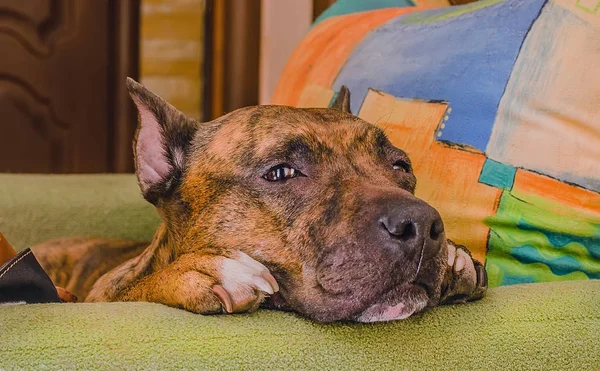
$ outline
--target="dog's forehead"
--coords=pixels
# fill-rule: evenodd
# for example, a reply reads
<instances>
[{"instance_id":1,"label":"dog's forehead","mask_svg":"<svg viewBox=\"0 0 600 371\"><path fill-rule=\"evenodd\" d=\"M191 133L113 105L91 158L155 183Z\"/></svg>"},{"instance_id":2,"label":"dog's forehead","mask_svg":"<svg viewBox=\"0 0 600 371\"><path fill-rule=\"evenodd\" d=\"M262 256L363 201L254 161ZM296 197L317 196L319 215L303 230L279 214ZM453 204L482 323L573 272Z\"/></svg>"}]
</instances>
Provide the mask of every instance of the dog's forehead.
<instances>
[{"instance_id":1,"label":"dog's forehead","mask_svg":"<svg viewBox=\"0 0 600 371\"><path fill-rule=\"evenodd\" d=\"M208 147L210 152L231 154L241 149L252 152L256 156L262 156L284 147L289 147L291 142L298 144L320 145L326 137L327 147L335 152L347 150L348 145L364 142L370 142L374 144L386 137L380 129L354 116L333 110L312 108L305 109L282 106L256 106L235 111L221 118L221 125Z\"/></svg>"}]
</instances>

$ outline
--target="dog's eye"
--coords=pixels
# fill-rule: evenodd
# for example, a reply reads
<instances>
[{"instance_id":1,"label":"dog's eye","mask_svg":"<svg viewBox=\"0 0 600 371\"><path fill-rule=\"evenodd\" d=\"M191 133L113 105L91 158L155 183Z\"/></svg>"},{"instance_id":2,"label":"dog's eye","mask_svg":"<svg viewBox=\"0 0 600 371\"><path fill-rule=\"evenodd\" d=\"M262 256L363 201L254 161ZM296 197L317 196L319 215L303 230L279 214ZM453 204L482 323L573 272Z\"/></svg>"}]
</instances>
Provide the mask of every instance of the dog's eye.
<instances>
[{"instance_id":1,"label":"dog's eye","mask_svg":"<svg viewBox=\"0 0 600 371\"><path fill-rule=\"evenodd\" d=\"M393 169L395 170L399 170L407 173L411 171L411 165L406 162L402 160L397 160L393 165Z\"/></svg>"},{"instance_id":2,"label":"dog's eye","mask_svg":"<svg viewBox=\"0 0 600 371\"><path fill-rule=\"evenodd\" d=\"M274 182L297 177L302 173L286 164L282 164L272 168L262 177L265 179Z\"/></svg>"}]
</instances>

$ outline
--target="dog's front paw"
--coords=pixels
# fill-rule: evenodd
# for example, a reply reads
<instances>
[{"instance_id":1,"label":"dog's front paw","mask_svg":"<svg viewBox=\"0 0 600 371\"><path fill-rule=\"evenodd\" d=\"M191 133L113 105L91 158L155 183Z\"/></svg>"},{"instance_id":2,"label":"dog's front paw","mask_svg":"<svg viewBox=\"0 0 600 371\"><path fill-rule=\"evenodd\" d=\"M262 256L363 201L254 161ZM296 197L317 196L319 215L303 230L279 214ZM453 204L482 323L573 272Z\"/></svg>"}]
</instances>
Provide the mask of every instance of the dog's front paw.
<instances>
[{"instance_id":1,"label":"dog's front paw","mask_svg":"<svg viewBox=\"0 0 600 371\"><path fill-rule=\"evenodd\" d=\"M256 310L265 298L265 295L271 295L279 290L277 282L266 267L243 252L239 251L229 258L225 258L222 262L217 283L212 287L212 291L216 294L220 301L225 312L230 313L236 313Z\"/></svg>"},{"instance_id":2,"label":"dog's front paw","mask_svg":"<svg viewBox=\"0 0 600 371\"><path fill-rule=\"evenodd\" d=\"M476 260L474 260L466 247L448 240L448 255L446 281L445 286L442 291L441 302L443 304L464 303L470 301L481 299L487 290L487 274L482 264Z\"/></svg>"}]
</instances>

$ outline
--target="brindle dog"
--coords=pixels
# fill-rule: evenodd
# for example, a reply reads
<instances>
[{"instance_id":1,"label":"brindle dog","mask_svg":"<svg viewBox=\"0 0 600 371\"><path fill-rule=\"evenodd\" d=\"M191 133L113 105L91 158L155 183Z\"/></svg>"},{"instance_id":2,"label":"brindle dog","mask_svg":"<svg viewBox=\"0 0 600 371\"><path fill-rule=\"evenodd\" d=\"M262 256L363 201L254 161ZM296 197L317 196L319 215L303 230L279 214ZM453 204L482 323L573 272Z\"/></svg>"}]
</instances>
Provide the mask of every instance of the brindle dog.
<instances>
[{"instance_id":1,"label":"brindle dog","mask_svg":"<svg viewBox=\"0 0 600 371\"><path fill-rule=\"evenodd\" d=\"M151 243L89 239L61 239L34 248L36 255L56 283L88 301L146 301L160 303L198 313L234 313L254 310L261 306L293 311L322 322L345 320L366 322L402 319L433 306L480 299L488 287L484 268L464 248L446 240L443 223L437 211L414 195L416 181L408 155L391 144L382 130L350 114L348 90L343 87L332 109L301 109L282 106L259 106L240 109L208 123L199 123L189 118L130 78L126 85L139 111L139 127L134 145L137 177L144 198L155 206L163 220Z\"/></svg>"}]
</instances>

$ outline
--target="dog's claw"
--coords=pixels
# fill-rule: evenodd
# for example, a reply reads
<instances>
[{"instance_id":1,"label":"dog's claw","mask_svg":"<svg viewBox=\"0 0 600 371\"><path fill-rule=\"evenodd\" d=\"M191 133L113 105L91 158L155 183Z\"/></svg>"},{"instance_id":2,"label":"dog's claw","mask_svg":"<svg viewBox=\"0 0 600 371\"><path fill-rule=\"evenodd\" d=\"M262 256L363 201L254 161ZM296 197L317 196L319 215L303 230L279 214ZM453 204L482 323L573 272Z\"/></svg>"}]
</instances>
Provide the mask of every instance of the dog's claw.
<instances>
[{"instance_id":1,"label":"dog's claw","mask_svg":"<svg viewBox=\"0 0 600 371\"><path fill-rule=\"evenodd\" d=\"M454 245L448 244L448 265L453 268L454 272L459 272L463 270L467 264L468 260L470 260L470 256L461 248L457 249Z\"/></svg>"},{"instance_id":2,"label":"dog's claw","mask_svg":"<svg viewBox=\"0 0 600 371\"><path fill-rule=\"evenodd\" d=\"M264 277L264 275L259 276L261 277L254 277L253 282L256 287L257 288L267 294L272 294L275 292L272 286Z\"/></svg>"},{"instance_id":3,"label":"dog's claw","mask_svg":"<svg viewBox=\"0 0 600 371\"><path fill-rule=\"evenodd\" d=\"M481 299L484 295L487 289L487 275L483 265L471 257L470 253L463 245L456 245L452 242L448 240L448 253L447 282L444 287L441 299L441 303L449 304L454 303L463 303L469 301Z\"/></svg>"},{"instance_id":4,"label":"dog's claw","mask_svg":"<svg viewBox=\"0 0 600 371\"><path fill-rule=\"evenodd\" d=\"M447 262L449 266L452 266L454 263L456 255L456 249L452 244L448 244L448 258Z\"/></svg>"},{"instance_id":5,"label":"dog's claw","mask_svg":"<svg viewBox=\"0 0 600 371\"><path fill-rule=\"evenodd\" d=\"M454 271L456 272L460 272L464 268L467 263L466 261L465 254L461 251L460 250L459 255L456 259L454 267Z\"/></svg>"},{"instance_id":6,"label":"dog's claw","mask_svg":"<svg viewBox=\"0 0 600 371\"><path fill-rule=\"evenodd\" d=\"M262 277L269 283L272 288L273 292L270 293L272 294L279 291L279 286L275 278L267 271L262 273Z\"/></svg>"},{"instance_id":7,"label":"dog's claw","mask_svg":"<svg viewBox=\"0 0 600 371\"><path fill-rule=\"evenodd\" d=\"M475 268L476 268L477 276L477 286L482 287L487 287L488 283L487 277L487 273L482 265L476 265Z\"/></svg>"},{"instance_id":8,"label":"dog's claw","mask_svg":"<svg viewBox=\"0 0 600 371\"><path fill-rule=\"evenodd\" d=\"M224 310L228 313L232 313L233 311L233 306L232 301L230 296L224 288L220 285L213 285L212 290L217 296L222 305Z\"/></svg>"},{"instance_id":9,"label":"dog's claw","mask_svg":"<svg viewBox=\"0 0 600 371\"><path fill-rule=\"evenodd\" d=\"M271 295L279 290L278 284L267 268L262 264L241 251L235 251L228 257L223 260L216 280L216 284L211 288L221 303L224 311L228 313L235 313L253 311L262 303L266 296Z\"/></svg>"}]
</instances>

